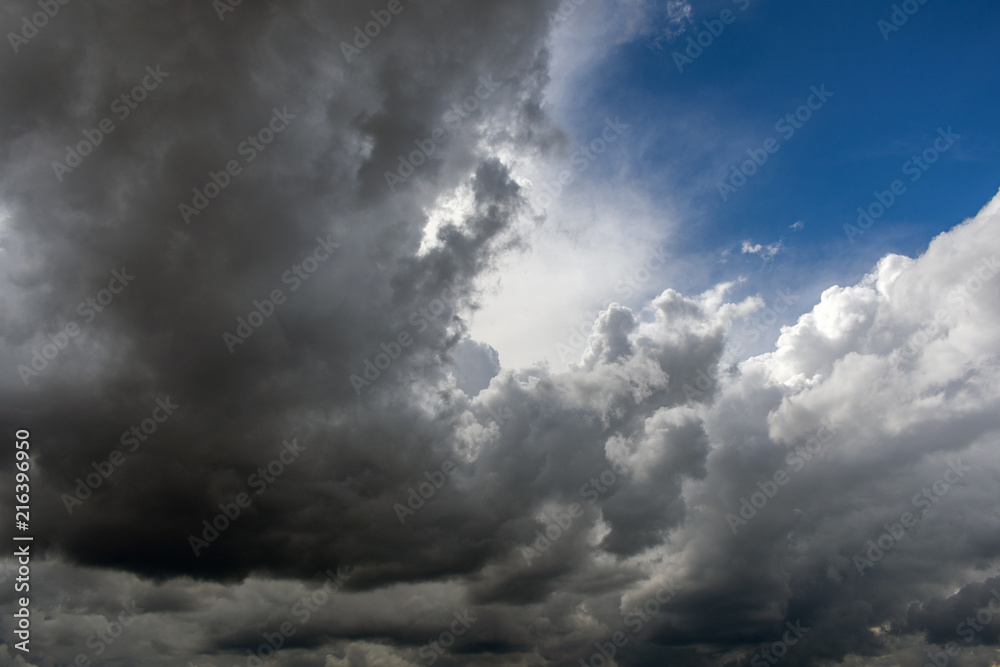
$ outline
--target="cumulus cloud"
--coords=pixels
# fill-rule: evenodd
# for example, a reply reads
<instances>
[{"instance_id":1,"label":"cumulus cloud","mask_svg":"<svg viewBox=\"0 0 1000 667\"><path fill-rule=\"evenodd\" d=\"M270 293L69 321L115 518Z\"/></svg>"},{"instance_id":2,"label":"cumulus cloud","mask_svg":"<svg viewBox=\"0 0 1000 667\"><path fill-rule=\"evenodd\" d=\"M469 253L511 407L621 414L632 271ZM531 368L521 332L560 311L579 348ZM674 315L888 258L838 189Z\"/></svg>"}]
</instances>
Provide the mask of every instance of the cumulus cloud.
<instances>
[{"instance_id":1,"label":"cumulus cloud","mask_svg":"<svg viewBox=\"0 0 1000 667\"><path fill-rule=\"evenodd\" d=\"M996 346L1000 199L937 239L917 258L886 255L858 285L833 286L764 354L736 364L722 362L731 325L764 306L759 296L736 300L729 282L694 296L668 288L639 308L612 303L597 316L577 362L566 370L506 367L488 341L472 341L468 324L490 294L483 288L505 257L525 251L526 198L500 145L542 151L555 135L539 104L546 85L550 2L410 3L348 60L341 45L371 18L369 8L304 1L240 5L221 22L209 3L65 6L81 23L53 21L19 59L2 65L13 92L1 100L5 153L0 164L5 246L26 249L3 257L0 356L9 371L0 382L0 421L32 430L34 518L38 522L32 588L38 665L72 664L77 657L149 665L228 665L271 654L275 664L400 667L427 663L475 665L579 664L619 633L617 664L747 664L794 625L807 628L784 658L788 665L913 655L954 638L948 629L987 601L998 554L995 487L1000 392ZM102 119L113 100L158 63L170 74L79 166L59 180L51 165ZM182 211L233 158L243 165L188 224ZM239 147L274 118L276 108L290 122L251 162ZM449 135L405 177L400 166L443 126ZM995 623L963 648L966 661L997 642ZM45 95L24 95L38 79L52 82ZM747 243L743 252L769 257L778 250ZM499 83L489 96L477 94L485 76ZM0 602L9 614L17 603L8 587Z\"/></svg>"}]
</instances>

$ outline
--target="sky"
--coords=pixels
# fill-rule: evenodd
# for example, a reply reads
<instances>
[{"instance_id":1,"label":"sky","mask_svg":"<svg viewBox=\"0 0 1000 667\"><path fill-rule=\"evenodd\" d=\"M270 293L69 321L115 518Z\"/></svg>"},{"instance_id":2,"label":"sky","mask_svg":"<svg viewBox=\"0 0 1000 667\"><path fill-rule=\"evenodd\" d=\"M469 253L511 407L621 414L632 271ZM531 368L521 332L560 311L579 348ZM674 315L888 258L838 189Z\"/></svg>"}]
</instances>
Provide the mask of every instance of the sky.
<instances>
[{"instance_id":1,"label":"sky","mask_svg":"<svg viewBox=\"0 0 1000 667\"><path fill-rule=\"evenodd\" d=\"M0 420L10 455L0 458L6 556L0 559L0 666L327 667L504 667L1000 666L1000 344L1000 143L996 4L976 1L844 2L819 6L775 0L485 0L477 3L164 0L135 4L12 0L0 12L8 45L0 64Z\"/></svg>"}]
</instances>

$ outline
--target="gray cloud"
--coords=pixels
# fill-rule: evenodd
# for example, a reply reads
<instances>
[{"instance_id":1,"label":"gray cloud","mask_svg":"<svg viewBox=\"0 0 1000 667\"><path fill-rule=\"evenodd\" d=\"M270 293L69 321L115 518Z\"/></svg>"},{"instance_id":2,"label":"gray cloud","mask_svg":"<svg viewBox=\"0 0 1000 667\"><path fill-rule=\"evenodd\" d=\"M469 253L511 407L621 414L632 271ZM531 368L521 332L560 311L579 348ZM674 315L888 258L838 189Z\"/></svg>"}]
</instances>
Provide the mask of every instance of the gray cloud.
<instances>
[{"instance_id":1,"label":"gray cloud","mask_svg":"<svg viewBox=\"0 0 1000 667\"><path fill-rule=\"evenodd\" d=\"M273 664L346 666L426 664L426 648L469 608L479 619L446 650L439 665L579 664L620 631L630 640L616 652L618 664L747 664L797 620L811 629L783 660L790 665L889 655L914 663L936 643L954 641L952 621L986 603L997 545L993 523L997 424L996 282L991 276L998 203L936 240L918 260L888 255L858 286L832 287L766 354L735 365L723 362L730 325L763 305L759 298L729 303L727 284L693 297L667 289L639 312L614 303L598 316L578 364L565 372L504 368L488 341L472 342L467 330L503 257L525 251L525 194L512 176L503 148L544 152L562 140L540 107L548 77L548 2L410 3L348 62L340 46L386 5L299 2L240 4L220 20L211 3L70 4L3 65L1 202L8 215L2 279L0 422L32 431L35 549L35 664L69 664L82 652L95 661L156 665L241 665L287 621L293 628ZM852 559L906 511L923 511L919 523L860 574ZM436 228L434 243L421 250L429 212L441 194L462 188L472 194L467 208ZM86 643L131 599L143 612L100 656ZM69 174L52 169L107 116L116 126ZM911 500L961 457L972 469L927 508ZM384 177L445 126L448 137L393 190ZM149 76L147 66L169 73L122 119L111 105ZM997 643L995 623L962 648L965 662ZM756 493L767 500L734 534L728 518ZM243 493L249 500L210 541L205 528ZM143 427L166 396L178 407L150 432ZM663 586L680 591L652 613L646 605ZM317 601L332 573L350 572L345 584ZM448 114L472 96L480 103L459 122ZM291 438L302 453L269 470ZM475 98L483 76L500 83L487 99ZM21 1L3 10L16 19L35 6ZM817 432L832 422L834 435L815 450ZM15 596L5 587L0 603L12 610ZM275 132L275 109L288 125ZM195 555L191 536L207 542Z\"/></svg>"}]
</instances>

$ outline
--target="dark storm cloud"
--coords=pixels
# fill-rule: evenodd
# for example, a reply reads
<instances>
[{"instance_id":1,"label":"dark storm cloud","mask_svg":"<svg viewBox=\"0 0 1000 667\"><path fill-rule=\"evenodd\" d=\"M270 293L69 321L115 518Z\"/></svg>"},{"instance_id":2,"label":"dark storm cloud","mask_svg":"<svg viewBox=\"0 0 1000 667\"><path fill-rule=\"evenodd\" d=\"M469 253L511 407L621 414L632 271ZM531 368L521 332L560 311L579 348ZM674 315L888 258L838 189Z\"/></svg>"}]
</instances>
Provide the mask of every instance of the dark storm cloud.
<instances>
[{"instance_id":1,"label":"dark storm cloud","mask_svg":"<svg viewBox=\"0 0 1000 667\"><path fill-rule=\"evenodd\" d=\"M12 226L39 256L18 274L23 307L5 331L11 368L30 363L32 346L76 320L86 336L63 351L6 406L23 420L44 419L50 440L42 445L52 492L38 510L54 524L53 545L84 562L121 566L154 575L183 571L199 576L244 574L264 558L278 571L299 570L273 547L248 547L243 540L277 544L262 528L289 505L314 506L295 528L328 546L311 551L318 567L351 558L382 559L365 548L329 539L355 531L328 518L345 510L342 504L380 495L438 459L429 449L441 430L405 407L391 422L362 407L347 379L382 340L392 340L410 312L426 306L449 282L458 285L459 307L467 303L518 206L518 191L501 164L487 159L469 177L437 167L420 170L412 182L472 180L477 213L441 232L442 246L422 259L412 259L424 221L420 197L386 190L383 174L394 158L434 128L452 100L463 100L487 71L504 80L510 95L519 91L520 70L532 70L542 51L544 7L530 4L410 5L348 66L338 45L370 17L366 7L339 8L301 2L239 6L220 21L210 3L156 4L124 8L101 5L71 6L4 67L16 93L4 98L5 141L11 152L3 167L3 201L12 213ZM290 469L201 560L194 559L185 538L239 491L253 470L278 455L282 439L302 440L306 465ZM145 418L163 395L181 407L70 517L56 493L67 492L118 444L120 433ZM458 341L464 326L457 310L434 322L377 387L370 400L395 402L401 376L435 373L432 362ZM116 126L72 172L55 174L51 165L108 116ZM114 99L143 81L147 65L160 68L162 82L122 120L113 114ZM76 305L103 287L116 268L135 278L108 306L81 317ZM222 339L257 308L270 318L230 352ZM324 241L340 246L318 268L303 261ZM469 139L455 132L451 153L474 165ZM295 488L328 500L302 503ZM352 481L359 486L354 497L338 489ZM221 190L204 208L197 197ZM276 289L283 290L284 302L268 304ZM230 160L240 163L240 172L225 174ZM413 538L399 534L394 550ZM468 30L467 46L453 35Z\"/></svg>"},{"instance_id":2,"label":"dark storm cloud","mask_svg":"<svg viewBox=\"0 0 1000 667\"><path fill-rule=\"evenodd\" d=\"M630 641L617 652L620 664L747 664L798 620L811 629L784 664L893 653L887 637L946 642L954 615L975 612L988 595L969 572L997 554L990 513L996 422L996 351L976 332L998 325L994 283L978 303L957 305L948 345L930 346L914 359L899 354L917 319L947 298L913 289L949 271L960 273L991 246L990 214L938 240L921 263L889 257L857 287L832 289L762 358L719 369L731 323L761 306L759 299L727 304L725 285L694 298L667 289L641 313L613 304L598 317L579 364L566 372L501 369L494 349L468 338L469 320L484 299L478 281L528 243L517 223L528 203L499 147L543 152L563 141L540 110L548 74L548 2L408 2L385 23L384 4L242 3L220 17L211 2L81 3L76 0L2 64L0 196L19 255L3 254L0 422L32 429L38 542L48 663L73 661L82 641L131 597L146 611L109 653L142 664L233 664L289 618L297 630L276 658L282 664L403 667L424 662L423 650L469 607L478 617L441 664L576 664L621 630ZM905 539L861 577L852 559L961 453L976 466ZM727 517L780 469L792 479L734 534ZM441 222L429 247L421 250L428 213L442 195L463 188L471 194L465 211ZM351 573L343 588L300 617L294 606L342 569ZM107 117L115 126L78 164L66 156ZM837 432L816 458L788 462L829 421ZM341 45L380 15L386 25L349 59ZM419 150L430 154L399 184L386 177ZM458 122L448 114L471 98L477 107ZM36 6L22 1L3 10L16 20ZM680 591L661 605L656 592L676 584ZM983 630L975 642L995 645L996 632ZM425 142L446 126L447 141Z\"/></svg>"},{"instance_id":3,"label":"dark storm cloud","mask_svg":"<svg viewBox=\"0 0 1000 667\"><path fill-rule=\"evenodd\" d=\"M929 641L942 645L951 642L973 645L981 644L996 645L998 641L998 634L1000 615L1000 577L994 576L982 582L971 583L947 598L935 597L914 605L908 610L906 629L925 633Z\"/></svg>"}]
</instances>

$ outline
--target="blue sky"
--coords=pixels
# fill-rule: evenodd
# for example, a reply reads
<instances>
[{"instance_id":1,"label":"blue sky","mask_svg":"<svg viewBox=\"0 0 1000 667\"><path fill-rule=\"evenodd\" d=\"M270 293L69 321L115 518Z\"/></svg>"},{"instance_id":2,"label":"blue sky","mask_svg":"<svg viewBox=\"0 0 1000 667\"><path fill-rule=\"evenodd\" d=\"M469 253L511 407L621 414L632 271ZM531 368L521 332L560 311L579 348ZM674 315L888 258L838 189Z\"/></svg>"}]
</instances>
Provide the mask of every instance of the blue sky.
<instances>
[{"instance_id":1,"label":"blue sky","mask_svg":"<svg viewBox=\"0 0 1000 667\"><path fill-rule=\"evenodd\" d=\"M993 2L928 2L886 40L876 23L891 16L893 3L851 1L822 4L755 0L742 12L742 2L695 6L689 29L655 52L651 39L641 37L617 50L591 79L580 110L592 105L612 114L626 107L643 138L632 163L636 177L653 196L681 200L699 219L680 240L694 251L712 249L747 237L767 244L783 237L795 260L852 266L854 254L865 264L887 252L918 253L933 236L976 212L995 193L1000 167L1000 124L996 123L1000 97L995 82L1000 63L996 29L1000 8ZM843 223L854 221L857 206L870 204L875 189L883 190L900 175L901 165L933 141L938 127L951 127L963 137L852 248L844 245ZM811 86L824 83L835 95L726 203L712 186L744 149L757 147L774 132L774 122L803 103ZM737 19L692 63L679 72L671 56L729 6ZM703 137L687 133L685 120L698 116ZM800 219L806 226L797 234L788 227Z\"/></svg>"},{"instance_id":2,"label":"blue sky","mask_svg":"<svg viewBox=\"0 0 1000 667\"><path fill-rule=\"evenodd\" d=\"M570 63L557 71L552 111L578 142L597 135L606 118L620 117L631 126L625 138L582 179L593 188L609 182L632 191L645 202L651 234L667 237L674 267L649 282L644 297L653 297L668 286L687 293L709 289L719 282L744 278L736 293L759 294L769 302L777 289L792 289L804 298L783 323L806 311L825 287L855 283L888 252L918 256L933 237L973 215L995 194L1000 173L1000 127L996 122L999 94L994 83L1000 64L995 29L1000 10L995 3L928 1L885 39L878 22L891 20L893 3L855 1L823 4L752 0L698 3L638 3L636 22L623 28L620 17L630 3L585 3L561 25L555 41L556 60ZM772 136L781 146L745 184L723 202L717 184ZM898 178L907 189L872 227L850 242L843 226L856 222L858 206L867 207ZM915 183L901 171L906 163L934 143L940 127L961 136ZM790 139L775 130L775 123L807 101L814 85L834 93ZM684 50L726 9L733 19L700 55L679 71L673 54ZM741 253L743 240L766 247L781 243L774 257ZM690 11L688 20L667 20L667 4Z\"/></svg>"}]
</instances>

